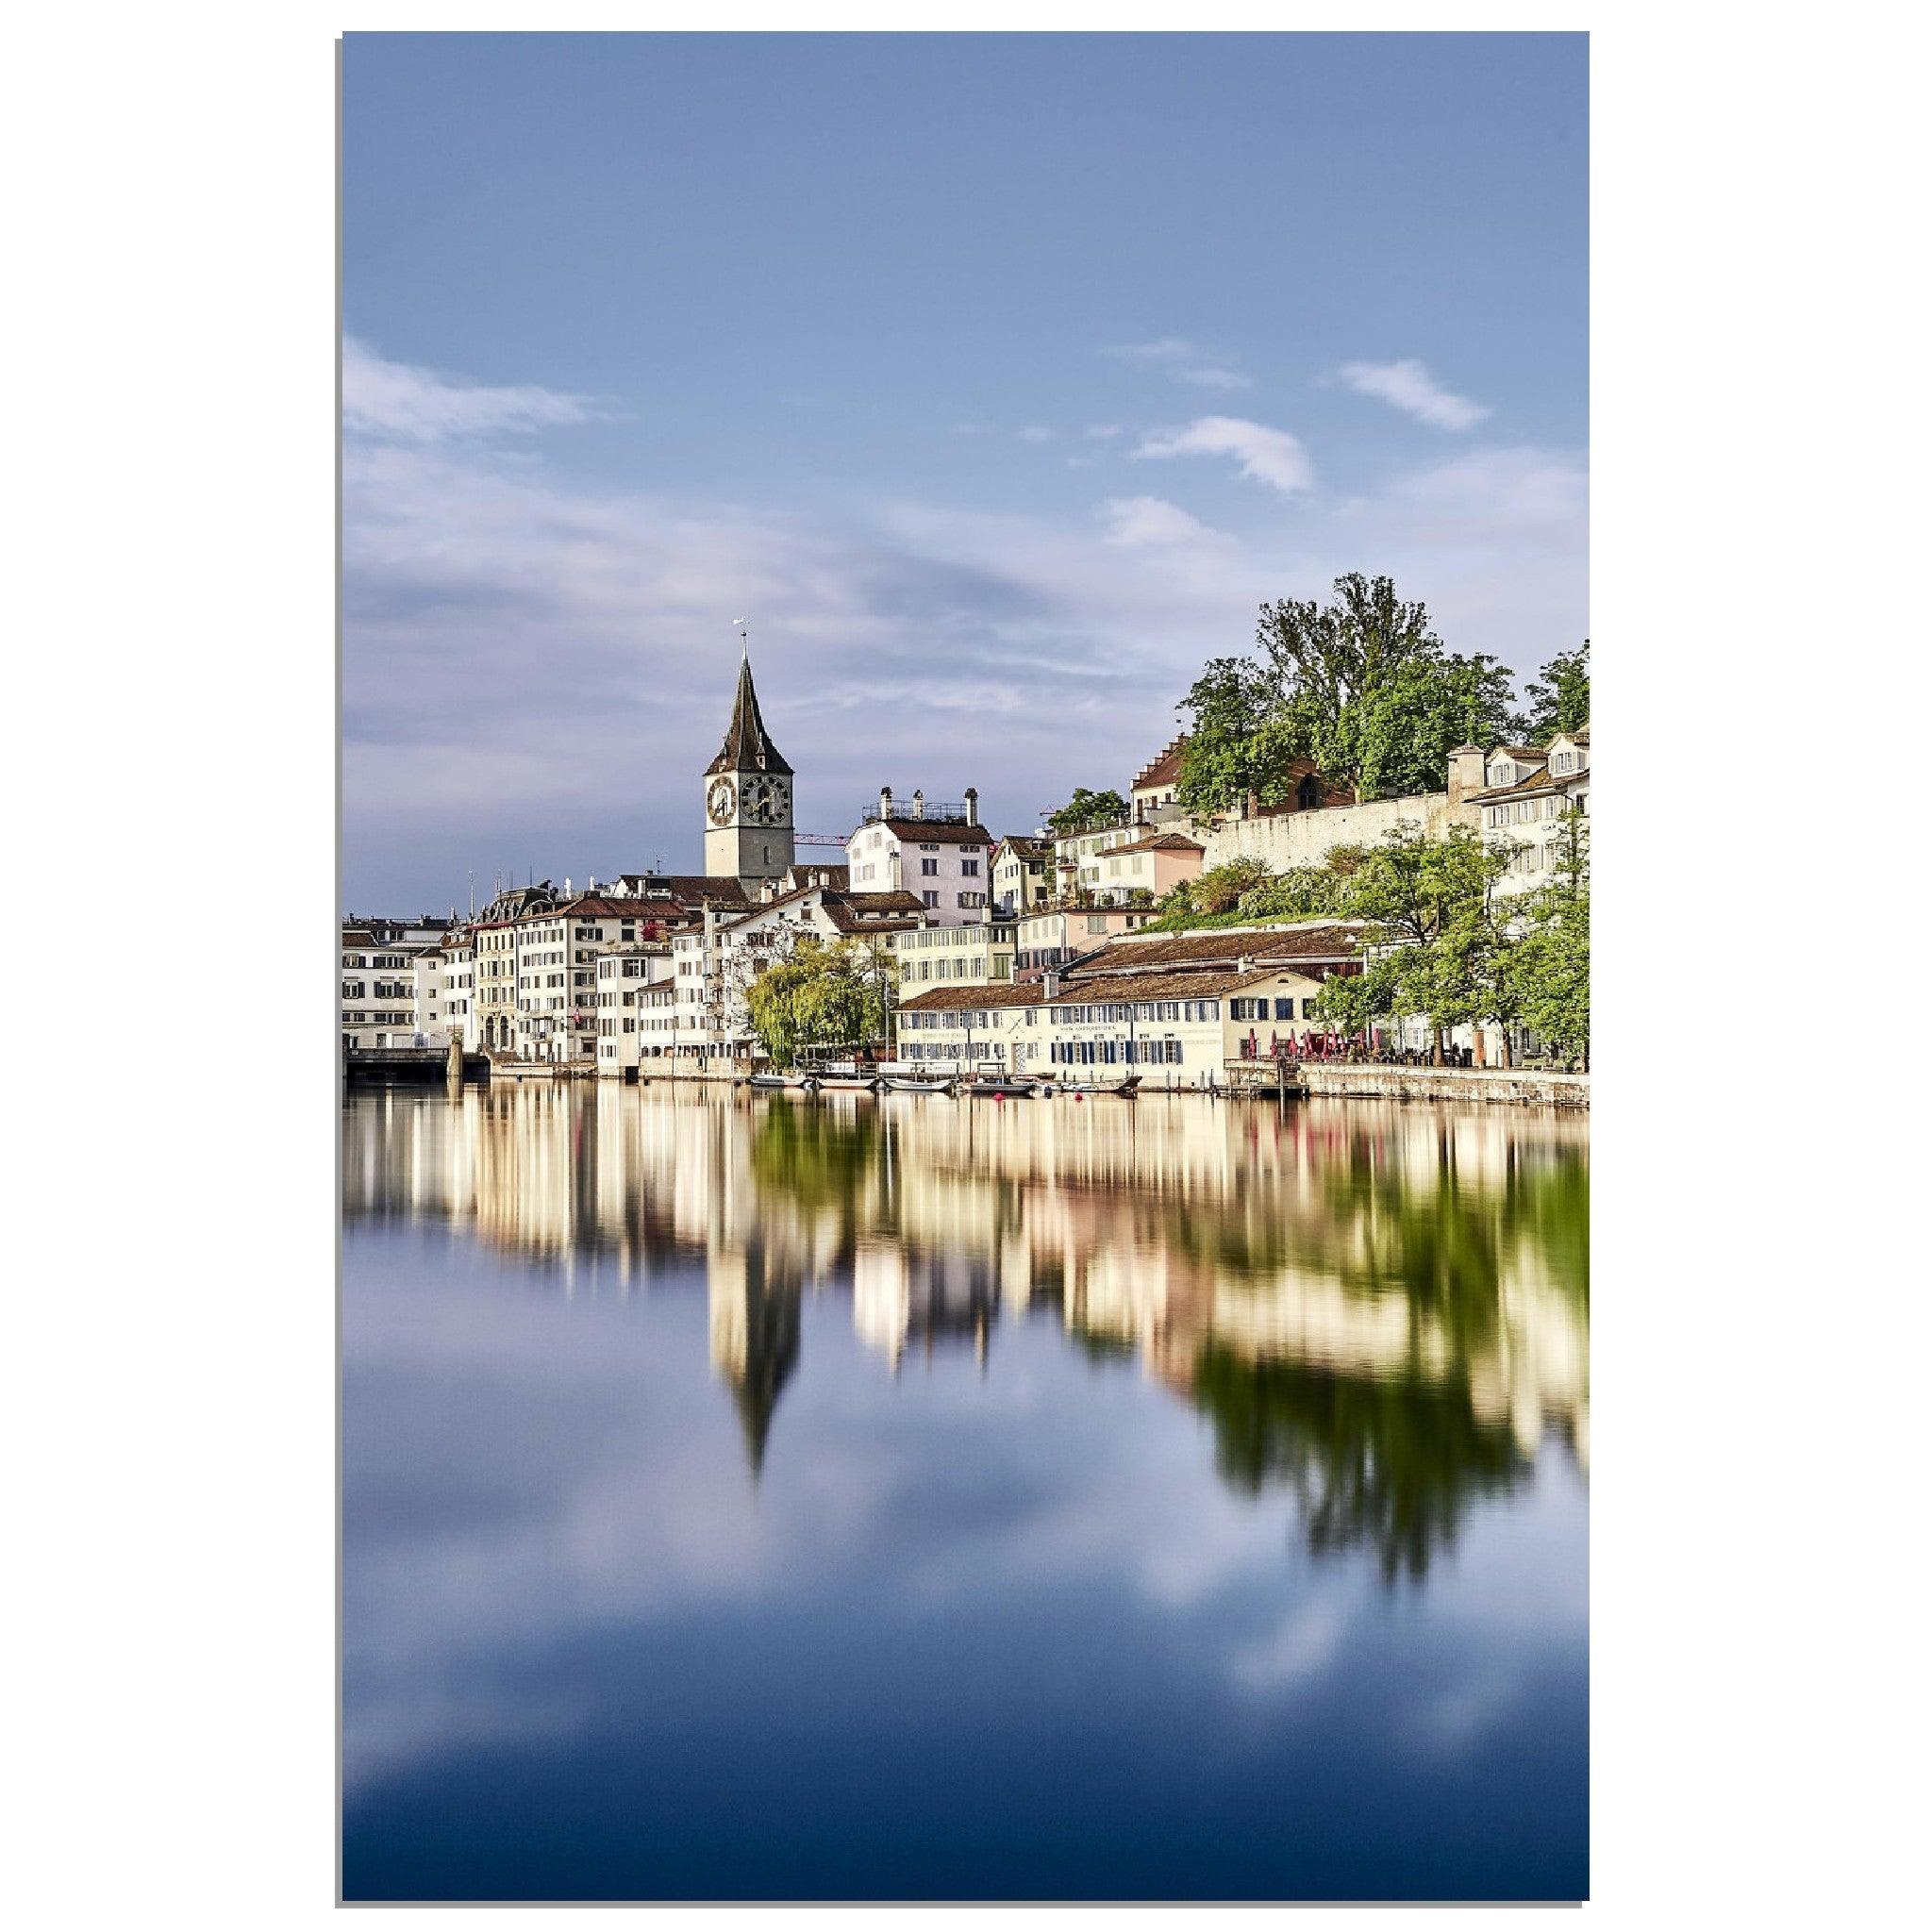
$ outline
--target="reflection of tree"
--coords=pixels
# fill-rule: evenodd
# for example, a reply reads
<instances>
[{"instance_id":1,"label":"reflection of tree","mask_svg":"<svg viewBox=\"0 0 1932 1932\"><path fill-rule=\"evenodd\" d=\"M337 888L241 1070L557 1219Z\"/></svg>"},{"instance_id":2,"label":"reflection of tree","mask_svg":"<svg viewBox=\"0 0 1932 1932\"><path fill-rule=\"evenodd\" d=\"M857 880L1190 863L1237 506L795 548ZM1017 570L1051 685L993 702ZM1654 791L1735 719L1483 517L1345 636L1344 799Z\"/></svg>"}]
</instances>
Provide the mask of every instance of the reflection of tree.
<instances>
[{"instance_id":1,"label":"reflection of tree","mask_svg":"<svg viewBox=\"0 0 1932 1932\"><path fill-rule=\"evenodd\" d=\"M862 1188L878 1180L884 1130L876 1111L776 1100L765 1106L752 1126L751 1169L758 1187L808 1212L833 1209L848 1225L856 1214Z\"/></svg>"},{"instance_id":2,"label":"reflection of tree","mask_svg":"<svg viewBox=\"0 0 1932 1932\"><path fill-rule=\"evenodd\" d=\"M1451 1546L1469 1506L1480 1496L1507 1491L1531 1469L1506 1421L1485 1422L1474 1412L1466 1380L1434 1380L1414 1373L1383 1378L1347 1374L1289 1360L1247 1360L1210 1341L1200 1351L1192 1379L1192 1399L1214 1424L1219 1472L1237 1489L1252 1494L1279 1480L1295 1488L1307 1548L1317 1557L1366 1547L1376 1552L1385 1582L1422 1578L1435 1554Z\"/></svg>"}]
</instances>

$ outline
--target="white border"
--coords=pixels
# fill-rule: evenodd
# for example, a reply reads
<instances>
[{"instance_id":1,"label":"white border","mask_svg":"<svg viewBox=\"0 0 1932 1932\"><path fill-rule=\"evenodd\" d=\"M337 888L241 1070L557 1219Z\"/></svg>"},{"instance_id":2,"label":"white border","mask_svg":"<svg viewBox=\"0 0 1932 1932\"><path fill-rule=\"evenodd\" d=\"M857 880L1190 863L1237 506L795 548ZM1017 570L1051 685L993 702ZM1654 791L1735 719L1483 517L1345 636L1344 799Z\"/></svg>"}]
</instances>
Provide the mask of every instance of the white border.
<instances>
[{"instance_id":1,"label":"white border","mask_svg":"<svg viewBox=\"0 0 1932 1932\"><path fill-rule=\"evenodd\" d=\"M1802 22L1738 6L1466 8L1468 25L1551 29L1594 24L1594 634L1600 671L1595 1639L1595 1916L1751 1924L1801 1909L1882 1924L1907 1906L1916 1742L1899 1697L1916 1647L1913 1404L1924 1263L1900 1225L1918 1181L1913 1080L1922 866L1902 841L1925 718L1916 503L1924 402L1918 75L1900 13L1853 4ZM16 1143L7 1441L17 1502L14 1891L24 1923L184 1913L203 1926L304 1925L331 1910L332 1072L326 1030L305 1025L210 1064L208 1016L260 982L327 1007L332 883L332 14L291 5L45 12L14 30L7 140L14 187L10 780L16 902L9 1097ZM921 25L1443 27L1441 7L1011 7L924 9ZM391 7L380 25L635 25L634 8ZM905 26L902 8L656 8L653 25ZM43 922L26 908L77 898L87 913Z\"/></svg>"}]
</instances>

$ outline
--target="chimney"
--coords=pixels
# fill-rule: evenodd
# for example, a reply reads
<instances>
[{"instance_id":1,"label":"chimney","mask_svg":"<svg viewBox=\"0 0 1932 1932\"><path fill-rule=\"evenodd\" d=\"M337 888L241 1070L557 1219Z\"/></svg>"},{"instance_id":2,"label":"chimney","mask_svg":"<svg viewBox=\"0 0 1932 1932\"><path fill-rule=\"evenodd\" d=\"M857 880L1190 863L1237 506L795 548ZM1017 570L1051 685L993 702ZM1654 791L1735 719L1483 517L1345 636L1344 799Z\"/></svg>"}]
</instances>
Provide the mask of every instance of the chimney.
<instances>
[{"instance_id":1,"label":"chimney","mask_svg":"<svg viewBox=\"0 0 1932 1932\"><path fill-rule=\"evenodd\" d=\"M924 802L923 789L915 789L912 800L912 815L915 820L923 820L924 815Z\"/></svg>"},{"instance_id":2,"label":"chimney","mask_svg":"<svg viewBox=\"0 0 1932 1932\"><path fill-rule=\"evenodd\" d=\"M1058 969L1050 968L1043 974L1043 996L1046 1003L1051 1004L1058 998L1060 984L1060 975Z\"/></svg>"},{"instance_id":3,"label":"chimney","mask_svg":"<svg viewBox=\"0 0 1932 1932\"><path fill-rule=\"evenodd\" d=\"M882 786L879 794L878 817L882 821L890 819L892 815L893 799L890 786Z\"/></svg>"},{"instance_id":4,"label":"chimney","mask_svg":"<svg viewBox=\"0 0 1932 1932\"><path fill-rule=\"evenodd\" d=\"M1253 955L1242 955L1238 957L1236 969L1238 974L1251 974L1257 970L1257 961Z\"/></svg>"},{"instance_id":5,"label":"chimney","mask_svg":"<svg viewBox=\"0 0 1932 1932\"><path fill-rule=\"evenodd\" d=\"M573 891L571 878L567 874L564 884L564 894L567 898L573 895Z\"/></svg>"},{"instance_id":6,"label":"chimney","mask_svg":"<svg viewBox=\"0 0 1932 1932\"><path fill-rule=\"evenodd\" d=\"M587 890L593 894L597 891L597 880L595 874L589 875Z\"/></svg>"},{"instance_id":7,"label":"chimney","mask_svg":"<svg viewBox=\"0 0 1932 1932\"><path fill-rule=\"evenodd\" d=\"M964 792L966 822L970 825L977 826L979 823L978 814L978 794L976 789L969 786Z\"/></svg>"},{"instance_id":8,"label":"chimney","mask_svg":"<svg viewBox=\"0 0 1932 1932\"><path fill-rule=\"evenodd\" d=\"M1485 788L1485 756L1480 746L1465 741L1449 754L1447 773L1447 791L1451 807L1459 805L1473 793Z\"/></svg>"}]
</instances>

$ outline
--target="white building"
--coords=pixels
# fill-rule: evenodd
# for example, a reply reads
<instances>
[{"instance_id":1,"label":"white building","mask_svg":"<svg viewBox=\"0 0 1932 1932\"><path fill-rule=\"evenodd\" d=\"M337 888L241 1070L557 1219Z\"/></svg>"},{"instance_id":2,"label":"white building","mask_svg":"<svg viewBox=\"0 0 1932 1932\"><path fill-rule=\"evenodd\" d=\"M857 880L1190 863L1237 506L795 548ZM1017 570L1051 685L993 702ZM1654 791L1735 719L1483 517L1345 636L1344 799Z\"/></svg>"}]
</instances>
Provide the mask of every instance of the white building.
<instances>
[{"instance_id":1,"label":"white building","mask_svg":"<svg viewBox=\"0 0 1932 1932\"><path fill-rule=\"evenodd\" d=\"M1485 843L1513 847L1510 869L1497 884L1503 894L1524 893L1548 883L1560 865L1570 828L1562 822L1573 812L1588 817L1590 783L1590 734L1587 728L1555 735L1546 750L1504 746L1491 753L1484 762L1485 788L1472 794L1471 803L1479 810Z\"/></svg>"},{"instance_id":2,"label":"white building","mask_svg":"<svg viewBox=\"0 0 1932 1932\"><path fill-rule=\"evenodd\" d=\"M914 791L908 811L899 811L890 787L882 788L877 808L851 836L846 846L851 887L861 892L909 891L916 895L931 924L964 924L985 919L991 902L993 840L978 822L976 790L969 788L961 805L928 806L922 791Z\"/></svg>"},{"instance_id":3,"label":"white building","mask_svg":"<svg viewBox=\"0 0 1932 1932\"><path fill-rule=\"evenodd\" d=\"M645 1006L641 996L651 987L670 985L673 950L668 941L618 946L598 955L594 966L596 1071L599 1076L634 1078L641 1061L665 1051L670 1043L642 1024L660 1009Z\"/></svg>"},{"instance_id":4,"label":"white building","mask_svg":"<svg viewBox=\"0 0 1932 1932\"><path fill-rule=\"evenodd\" d=\"M1049 903L1055 889L1052 839L1043 835L1009 835L999 841L992 855L992 907L997 913L1011 917Z\"/></svg>"},{"instance_id":5,"label":"white building","mask_svg":"<svg viewBox=\"0 0 1932 1932\"><path fill-rule=\"evenodd\" d=\"M754 981L765 970L788 957L801 938L862 943L875 951L882 980L890 982L893 939L916 929L928 916L917 897L904 891L857 891L813 882L769 899L749 911L727 919L709 908L701 926L674 936L671 945L673 1042L680 1057L740 1058L756 1049L747 995Z\"/></svg>"},{"instance_id":6,"label":"white building","mask_svg":"<svg viewBox=\"0 0 1932 1932\"><path fill-rule=\"evenodd\" d=\"M361 1050L417 1045L415 953L402 945L379 943L366 926L345 925L341 933L341 1031L344 1048Z\"/></svg>"}]
</instances>

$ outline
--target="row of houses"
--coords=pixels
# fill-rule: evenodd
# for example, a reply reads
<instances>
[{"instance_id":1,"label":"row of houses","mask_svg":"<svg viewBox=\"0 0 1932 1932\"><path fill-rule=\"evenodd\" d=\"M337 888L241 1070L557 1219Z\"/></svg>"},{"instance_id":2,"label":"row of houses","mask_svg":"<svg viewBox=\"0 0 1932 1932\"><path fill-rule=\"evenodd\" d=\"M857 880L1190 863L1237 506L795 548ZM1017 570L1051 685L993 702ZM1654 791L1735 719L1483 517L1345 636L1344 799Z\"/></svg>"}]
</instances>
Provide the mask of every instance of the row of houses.
<instances>
[{"instance_id":1,"label":"row of houses","mask_svg":"<svg viewBox=\"0 0 1932 1932\"><path fill-rule=\"evenodd\" d=\"M897 1013L891 1048L904 1059L954 1066L999 1062L1015 1071L1134 1063L1200 1074L1286 1027L1304 1028L1322 977L1358 968L1351 929L1338 924L1177 938L1143 932L1167 892L1233 857L1259 857L1274 870L1318 862L1339 845L1369 843L1403 821L1438 834L1461 824L1513 850L1507 890L1533 889L1554 861L1560 818L1589 807L1589 732L1557 734L1547 746L1457 747L1440 793L1362 803L1308 767L1291 772L1286 797L1266 807L1253 796L1204 822L1177 803L1186 738L1175 738L1132 777L1120 822L996 837L981 821L974 789L952 805L882 787L833 862L801 861L790 791L793 774L766 731L746 660L721 750L701 774L707 874L630 873L580 891L537 881L504 891L470 921L349 919L342 930L341 1033L345 1047L443 1046L626 1075L652 1060L740 1060L754 1050L748 994L758 975L806 939L856 943L873 958Z\"/></svg>"}]
</instances>

